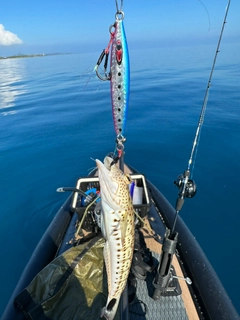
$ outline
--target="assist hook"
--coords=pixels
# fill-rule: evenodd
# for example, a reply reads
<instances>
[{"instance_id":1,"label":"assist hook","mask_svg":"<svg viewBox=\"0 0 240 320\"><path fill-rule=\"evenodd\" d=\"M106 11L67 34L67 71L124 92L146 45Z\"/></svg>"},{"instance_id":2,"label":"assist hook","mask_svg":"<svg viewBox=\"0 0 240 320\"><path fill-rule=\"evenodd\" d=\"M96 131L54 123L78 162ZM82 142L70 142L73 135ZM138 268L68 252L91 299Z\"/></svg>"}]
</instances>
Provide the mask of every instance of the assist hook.
<instances>
[{"instance_id":1,"label":"assist hook","mask_svg":"<svg viewBox=\"0 0 240 320\"><path fill-rule=\"evenodd\" d=\"M107 73L107 69L109 53L105 48L100 55L99 59L98 60L94 69L98 78L103 81L110 80L111 78L110 73ZM98 69L103 60L103 59L105 55L104 70L104 76L103 76L100 74Z\"/></svg>"},{"instance_id":2,"label":"assist hook","mask_svg":"<svg viewBox=\"0 0 240 320\"><path fill-rule=\"evenodd\" d=\"M115 24L111 25L110 25L109 29L110 35L110 39L107 47L105 48L107 49L103 49L102 53L101 53L99 58L94 69L99 79L103 81L110 80L111 80L111 72L107 73L108 60L109 56L109 52L115 33ZM104 69L104 76L103 76L100 74L98 69L104 58L105 56Z\"/></svg>"},{"instance_id":3,"label":"assist hook","mask_svg":"<svg viewBox=\"0 0 240 320\"><path fill-rule=\"evenodd\" d=\"M107 48L102 51L94 69L99 79L103 81L110 80L111 80L111 72L107 73L108 60L109 56L109 51L115 34L115 30L114 30L116 21L120 21L124 19L124 12L122 11L123 5L123 0L121 0L121 4L119 8L118 3L118 2L119 1L115 0L116 4L116 8L117 12L116 11L115 18L116 20L114 24L110 25L109 29L110 35L110 40L108 44ZM101 75L98 69L104 58L105 56L104 69L104 75Z\"/></svg>"}]
</instances>

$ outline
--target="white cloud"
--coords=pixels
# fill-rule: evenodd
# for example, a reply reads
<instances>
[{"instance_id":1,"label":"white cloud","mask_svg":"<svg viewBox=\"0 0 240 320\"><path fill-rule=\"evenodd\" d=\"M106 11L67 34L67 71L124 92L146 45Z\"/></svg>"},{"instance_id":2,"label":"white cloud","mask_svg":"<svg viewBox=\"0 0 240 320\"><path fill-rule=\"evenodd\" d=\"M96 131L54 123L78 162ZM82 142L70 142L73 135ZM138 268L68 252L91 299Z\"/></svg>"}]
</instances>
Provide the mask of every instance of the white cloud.
<instances>
[{"instance_id":1,"label":"white cloud","mask_svg":"<svg viewBox=\"0 0 240 320\"><path fill-rule=\"evenodd\" d=\"M17 44L21 44L22 42L22 40L15 34L9 31L5 30L4 26L1 23L0 25L0 45L7 46Z\"/></svg>"}]
</instances>

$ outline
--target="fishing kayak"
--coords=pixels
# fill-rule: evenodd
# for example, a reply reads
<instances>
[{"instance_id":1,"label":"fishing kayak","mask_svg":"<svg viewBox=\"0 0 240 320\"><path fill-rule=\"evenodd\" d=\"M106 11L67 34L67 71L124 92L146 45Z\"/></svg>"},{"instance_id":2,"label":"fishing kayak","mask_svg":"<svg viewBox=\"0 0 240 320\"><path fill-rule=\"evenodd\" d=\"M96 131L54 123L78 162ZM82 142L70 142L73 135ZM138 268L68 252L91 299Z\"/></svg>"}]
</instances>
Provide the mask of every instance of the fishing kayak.
<instances>
[{"instance_id":1,"label":"fishing kayak","mask_svg":"<svg viewBox=\"0 0 240 320\"><path fill-rule=\"evenodd\" d=\"M136 213L135 224L135 237L133 258L127 284L122 294L116 315L114 319L177 319L239 319L239 316L214 270L198 243L182 219L178 217L175 227L175 234L169 234L174 222L175 210L157 188L148 180L146 176L125 165L123 170L128 173L134 182L137 193L133 200L134 209ZM71 194L55 216L32 255L17 285L1 319L5 320L36 319L56 319L60 320L75 319L100 319L101 308L105 305L107 297L107 282L103 256L104 241L99 224L100 214L98 201L89 207L88 202L90 196L97 195L100 191L98 171L94 170L89 176L79 178L74 188L63 188L59 191L73 190Z\"/></svg>"},{"instance_id":2,"label":"fishing kayak","mask_svg":"<svg viewBox=\"0 0 240 320\"><path fill-rule=\"evenodd\" d=\"M198 243L179 215L185 199L196 194L196 185L190 177L206 109L208 93L230 2L227 9L207 88L205 97L187 169L174 181L180 192L174 209L160 191L141 173L124 163L124 134L129 97L129 61L127 45L123 22L122 0L120 9L116 0L117 10L114 24L110 26L110 41L107 47L101 54L95 68L97 76L103 81L110 80L113 119L116 136L115 154L108 158L108 163L102 163L96 159L97 168L87 176L79 178L74 187L58 188L59 192L71 192L71 194L55 216L33 253L16 287L1 319L6 320L95 320L104 318L108 320L136 320L140 319L155 320L196 320L200 319L223 320L234 320L240 318L214 270ZM104 75L100 73L99 67L105 56ZM111 57L110 73L106 72L109 53Z\"/></svg>"}]
</instances>

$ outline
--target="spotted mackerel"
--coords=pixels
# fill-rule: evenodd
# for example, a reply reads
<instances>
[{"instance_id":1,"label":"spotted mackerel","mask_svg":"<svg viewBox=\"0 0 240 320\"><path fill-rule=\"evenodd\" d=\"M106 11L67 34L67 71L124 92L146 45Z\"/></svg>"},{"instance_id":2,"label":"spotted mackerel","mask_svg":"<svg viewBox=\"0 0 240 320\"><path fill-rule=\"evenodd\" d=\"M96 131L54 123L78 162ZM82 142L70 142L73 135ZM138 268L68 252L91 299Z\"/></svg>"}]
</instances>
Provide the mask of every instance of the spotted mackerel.
<instances>
[{"instance_id":1,"label":"spotted mackerel","mask_svg":"<svg viewBox=\"0 0 240 320\"><path fill-rule=\"evenodd\" d=\"M122 172L115 164L111 165L112 158L106 157L104 160L104 164L97 159L96 162L98 169L100 186L102 214L101 225L101 229L106 241L104 248L104 256L107 273L108 285L108 297L106 305L102 310L101 316L103 316L108 320L114 319L118 306L121 295L125 287L129 273L131 265L134 247L134 211L132 202L129 191L129 177Z\"/></svg>"}]
</instances>

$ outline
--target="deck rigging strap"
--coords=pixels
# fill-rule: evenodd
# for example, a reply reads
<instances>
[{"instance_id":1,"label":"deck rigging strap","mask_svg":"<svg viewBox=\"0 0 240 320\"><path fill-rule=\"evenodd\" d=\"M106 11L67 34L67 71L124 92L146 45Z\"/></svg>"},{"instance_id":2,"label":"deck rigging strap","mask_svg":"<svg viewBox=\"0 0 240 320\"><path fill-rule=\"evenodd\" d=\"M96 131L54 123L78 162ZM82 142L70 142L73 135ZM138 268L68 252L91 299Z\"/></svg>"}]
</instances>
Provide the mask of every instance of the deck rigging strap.
<instances>
[{"instance_id":1,"label":"deck rigging strap","mask_svg":"<svg viewBox=\"0 0 240 320\"><path fill-rule=\"evenodd\" d=\"M210 87L215 66L222 38L228 14L229 8L232 0L229 0L226 9L218 42L214 57L214 58L209 78L207 85L200 115L192 148L187 168L182 175L178 176L177 180L173 182L179 189L178 197L177 199L175 208L176 210L174 221L172 229L171 234L173 234L175 227L179 211L180 211L184 203L185 197L189 198L193 197L196 193L196 184L191 178L193 170L197 152L197 148L199 144L202 125L203 125L204 119L205 114L208 101ZM192 171L190 170L192 165Z\"/></svg>"}]
</instances>

